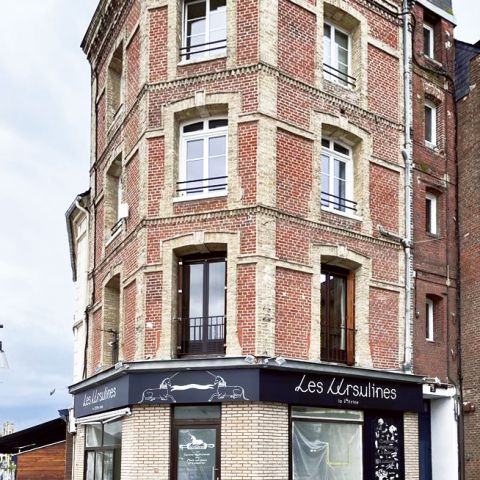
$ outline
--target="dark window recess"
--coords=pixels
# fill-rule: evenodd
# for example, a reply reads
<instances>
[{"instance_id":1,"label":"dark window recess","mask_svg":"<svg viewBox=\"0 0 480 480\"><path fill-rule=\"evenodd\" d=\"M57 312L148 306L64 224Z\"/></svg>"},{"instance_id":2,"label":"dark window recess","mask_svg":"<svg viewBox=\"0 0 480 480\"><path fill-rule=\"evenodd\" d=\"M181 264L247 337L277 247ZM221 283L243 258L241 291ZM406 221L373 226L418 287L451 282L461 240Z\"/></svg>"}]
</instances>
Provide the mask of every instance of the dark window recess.
<instances>
[{"instance_id":1,"label":"dark window recess","mask_svg":"<svg viewBox=\"0 0 480 480\"><path fill-rule=\"evenodd\" d=\"M121 476L120 468L121 464L122 421L118 420L102 424L94 424L86 426L85 449L85 480L120 480Z\"/></svg>"},{"instance_id":2,"label":"dark window recess","mask_svg":"<svg viewBox=\"0 0 480 480\"><path fill-rule=\"evenodd\" d=\"M354 364L355 329L354 322L354 273L343 269L322 264L321 279L321 361L345 363L350 365Z\"/></svg>"},{"instance_id":3,"label":"dark window recess","mask_svg":"<svg viewBox=\"0 0 480 480\"><path fill-rule=\"evenodd\" d=\"M179 261L178 276L178 303L177 334L177 350L179 356L192 355L223 355L225 351L226 327L226 265L225 254L217 254L205 257L193 256L183 258Z\"/></svg>"},{"instance_id":4,"label":"dark window recess","mask_svg":"<svg viewBox=\"0 0 480 480\"><path fill-rule=\"evenodd\" d=\"M193 405L191 406L174 407L173 411L172 432L172 457L171 480L220 480L221 476L220 467L221 440L220 433L221 422L219 405Z\"/></svg>"}]
</instances>

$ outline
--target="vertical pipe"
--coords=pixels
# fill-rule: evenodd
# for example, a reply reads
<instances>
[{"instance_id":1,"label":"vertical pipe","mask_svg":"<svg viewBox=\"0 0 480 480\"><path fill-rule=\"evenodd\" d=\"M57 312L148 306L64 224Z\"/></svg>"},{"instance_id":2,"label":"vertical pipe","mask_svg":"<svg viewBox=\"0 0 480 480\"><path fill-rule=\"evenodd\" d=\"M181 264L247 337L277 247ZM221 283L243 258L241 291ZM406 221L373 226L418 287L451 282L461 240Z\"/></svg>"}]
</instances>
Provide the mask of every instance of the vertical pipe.
<instances>
[{"instance_id":1,"label":"vertical pipe","mask_svg":"<svg viewBox=\"0 0 480 480\"><path fill-rule=\"evenodd\" d=\"M412 246L412 223L413 219L412 198L412 140L411 136L412 120L412 97L411 92L412 86L411 63L411 39L409 30L410 16L409 0L403 0L402 12L403 16L403 59L404 81L404 125L405 143L402 152L405 163L405 239L404 243L405 251L405 320L404 359L403 368L405 372L412 373L412 314L413 292L413 284L412 273L413 269Z\"/></svg>"}]
</instances>

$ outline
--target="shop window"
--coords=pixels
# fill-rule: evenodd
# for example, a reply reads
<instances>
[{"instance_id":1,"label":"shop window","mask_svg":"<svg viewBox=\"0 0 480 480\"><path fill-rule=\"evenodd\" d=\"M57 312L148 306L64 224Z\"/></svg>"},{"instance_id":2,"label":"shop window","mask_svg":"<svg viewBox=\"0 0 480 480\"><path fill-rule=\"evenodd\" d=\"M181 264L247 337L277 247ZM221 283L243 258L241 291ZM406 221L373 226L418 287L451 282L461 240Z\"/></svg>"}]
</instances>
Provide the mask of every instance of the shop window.
<instances>
[{"instance_id":1,"label":"shop window","mask_svg":"<svg viewBox=\"0 0 480 480\"><path fill-rule=\"evenodd\" d=\"M435 147L437 143L437 136L436 132L437 126L437 109L436 105L432 102L426 100L424 108L424 119L425 137L425 141L426 145L431 147Z\"/></svg>"},{"instance_id":2,"label":"shop window","mask_svg":"<svg viewBox=\"0 0 480 480\"><path fill-rule=\"evenodd\" d=\"M437 215L437 196L432 193L427 193L425 199L425 205L426 227L426 232L436 236L437 233L438 218Z\"/></svg>"},{"instance_id":3,"label":"shop window","mask_svg":"<svg viewBox=\"0 0 480 480\"><path fill-rule=\"evenodd\" d=\"M353 199L353 168L352 149L344 144L326 138L322 138L321 168L321 198L322 208L338 212L342 212L351 214L355 214L357 209L357 204Z\"/></svg>"},{"instance_id":4,"label":"shop window","mask_svg":"<svg viewBox=\"0 0 480 480\"><path fill-rule=\"evenodd\" d=\"M322 264L321 273L321 360L326 361L353 364L355 360L354 350L355 340L354 311L354 273L347 270L329 265Z\"/></svg>"},{"instance_id":5,"label":"shop window","mask_svg":"<svg viewBox=\"0 0 480 480\"><path fill-rule=\"evenodd\" d=\"M120 316L120 276L116 275L105 285L103 303L103 345L104 357L103 362L104 366L111 366L118 362L119 358L119 338Z\"/></svg>"},{"instance_id":6,"label":"shop window","mask_svg":"<svg viewBox=\"0 0 480 480\"><path fill-rule=\"evenodd\" d=\"M293 479L297 480L308 479L363 479L362 448L363 411L340 410L304 407L292 407L292 465Z\"/></svg>"},{"instance_id":7,"label":"shop window","mask_svg":"<svg viewBox=\"0 0 480 480\"><path fill-rule=\"evenodd\" d=\"M177 195L191 198L209 196L217 196L226 193L227 189L227 132L228 122L226 118L212 118L207 120L197 121L182 125L180 133L179 178L177 185Z\"/></svg>"},{"instance_id":8,"label":"shop window","mask_svg":"<svg viewBox=\"0 0 480 480\"><path fill-rule=\"evenodd\" d=\"M193 406L174 406L173 411L172 440L172 465L171 480L220 480L221 476L220 467L220 434L221 422L219 405L197 405Z\"/></svg>"},{"instance_id":9,"label":"shop window","mask_svg":"<svg viewBox=\"0 0 480 480\"><path fill-rule=\"evenodd\" d=\"M226 331L226 263L225 253L204 256L195 255L183 257L178 264L178 281L179 285L178 312L177 350L179 355L204 355L217 354L221 355L225 354Z\"/></svg>"},{"instance_id":10,"label":"shop window","mask_svg":"<svg viewBox=\"0 0 480 480\"><path fill-rule=\"evenodd\" d=\"M425 309L426 331L426 340L434 342L434 334L435 304L433 299L427 297L425 305Z\"/></svg>"},{"instance_id":11,"label":"shop window","mask_svg":"<svg viewBox=\"0 0 480 480\"><path fill-rule=\"evenodd\" d=\"M182 60L203 60L211 57L225 55L226 51L226 0L188 0L184 2L183 23L183 43L180 55Z\"/></svg>"},{"instance_id":12,"label":"shop window","mask_svg":"<svg viewBox=\"0 0 480 480\"><path fill-rule=\"evenodd\" d=\"M427 57L434 58L435 45L434 44L434 28L432 25L425 23L423 26L423 37L424 53Z\"/></svg>"},{"instance_id":13,"label":"shop window","mask_svg":"<svg viewBox=\"0 0 480 480\"><path fill-rule=\"evenodd\" d=\"M115 51L110 62L108 69L108 82L107 87L108 97L109 117L110 121L113 121L117 115L123 103L123 44L121 44Z\"/></svg>"},{"instance_id":14,"label":"shop window","mask_svg":"<svg viewBox=\"0 0 480 480\"><path fill-rule=\"evenodd\" d=\"M121 453L122 433L122 422L119 420L115 421L86 425L85 438L85 480L120 480Z\"/></svg>"}]
</instances>

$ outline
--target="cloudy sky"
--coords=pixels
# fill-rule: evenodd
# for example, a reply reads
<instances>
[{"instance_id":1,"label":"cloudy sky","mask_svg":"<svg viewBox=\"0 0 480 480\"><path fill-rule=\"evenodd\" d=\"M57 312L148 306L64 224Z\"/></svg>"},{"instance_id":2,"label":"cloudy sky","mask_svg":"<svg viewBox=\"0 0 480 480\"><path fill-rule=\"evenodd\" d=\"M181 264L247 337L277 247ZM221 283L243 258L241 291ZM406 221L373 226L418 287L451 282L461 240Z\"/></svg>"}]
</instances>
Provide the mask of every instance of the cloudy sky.
<instances>
[{"instance_id":1,"label":"cloudy sky","mask_svg":"<svg viewBox=\"0 0 480 480\"><path fill-rule=\"evenodd\" d=\"M72 401L65 390L71 379L73 296L64 213L77 193L88 189L89 135L89 67L79 45L98 0L23 0L2 2L2 27L0 31L0 168L0 205L1 219L0 252L0 324L5 324L0 334L10 365L10 370L0 370L0 428L5 420L14 421L18 430L57 417L57 409L69 407ZM475 0L456 0L454 5L458 23L457 38L475 43L480 37L475 23L480 17L480 3Z\"/></svg>"}]
</instances>

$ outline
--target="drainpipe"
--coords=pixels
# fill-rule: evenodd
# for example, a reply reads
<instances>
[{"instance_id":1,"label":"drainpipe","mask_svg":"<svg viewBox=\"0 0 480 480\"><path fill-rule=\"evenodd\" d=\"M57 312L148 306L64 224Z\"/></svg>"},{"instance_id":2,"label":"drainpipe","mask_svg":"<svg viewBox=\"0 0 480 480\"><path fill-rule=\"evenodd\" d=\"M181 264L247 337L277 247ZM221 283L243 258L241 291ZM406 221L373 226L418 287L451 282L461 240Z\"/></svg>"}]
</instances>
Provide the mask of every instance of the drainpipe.
<instances>
[{"instance_id":1,"label":"drainpipe","mask_svg":"<svg viewBox=\"0 0 480 480\"><path fill-rule=\"evenodd\" d=\"M412 330L413 278L413 264L412 245L413 241L412 228L413 217L412 200L413 186L412 141L411 135L412 121L412 102L411 47L411 38L409 30L410 16L409 0L403 0L402 12L403 16L403 58L404 62L403 66L404 72L404 125L405 143L402 152L405 164L405 239L404 243L405 253L405 320L404 359L403 368L405 372L412 373Z\"/></svg>"}]
</instances>

